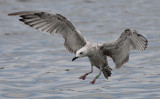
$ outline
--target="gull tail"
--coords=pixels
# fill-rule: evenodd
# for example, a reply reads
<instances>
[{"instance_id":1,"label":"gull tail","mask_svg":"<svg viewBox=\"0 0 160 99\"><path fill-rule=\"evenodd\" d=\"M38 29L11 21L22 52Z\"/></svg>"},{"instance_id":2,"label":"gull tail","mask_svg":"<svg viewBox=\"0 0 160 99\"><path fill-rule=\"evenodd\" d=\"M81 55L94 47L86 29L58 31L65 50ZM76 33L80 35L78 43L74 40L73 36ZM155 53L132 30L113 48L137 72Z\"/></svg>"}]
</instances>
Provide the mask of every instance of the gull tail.
<instances>
[{"instance_id":1,"label":"gull tail","mask_svg":"<svg viewBox=\"0 0 160 99\"><path fill-rule=\"evenodd\" d=\"M108 79L108 77L110 77L112 73L111 72L112 69L108 66L104 66L106 67L103 67L102 71L103 73L105 78Z\"/></svg>"}]
</instances>

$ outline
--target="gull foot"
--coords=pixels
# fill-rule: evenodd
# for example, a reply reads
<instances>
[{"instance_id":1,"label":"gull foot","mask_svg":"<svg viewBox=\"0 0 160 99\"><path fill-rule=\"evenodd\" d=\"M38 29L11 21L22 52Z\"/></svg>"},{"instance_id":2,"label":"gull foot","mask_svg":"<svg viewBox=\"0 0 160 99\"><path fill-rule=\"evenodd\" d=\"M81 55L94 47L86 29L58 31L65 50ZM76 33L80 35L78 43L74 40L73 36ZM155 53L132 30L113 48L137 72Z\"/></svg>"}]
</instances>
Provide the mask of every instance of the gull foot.
<instances>
[{"instance_id":1,"label":"gull foot","mask_svg":"<svg viewBox=\"0 0 160 99\"><path fill-rule=\"evenodd\" d=\"M94 84L95 84L96 80L97 79L94 79L89 83Z\"/></svg>"},{"instance_id":2,"label":"gull foot","mask_svg":"<svg viewBox=\"0 0 160 99\"><path fill-rule=\"evenodd\" d=\"M85 80L86 79L86 75L82 75L82 76L78 78L81 79Z\"/></svg>"}]
</instances>

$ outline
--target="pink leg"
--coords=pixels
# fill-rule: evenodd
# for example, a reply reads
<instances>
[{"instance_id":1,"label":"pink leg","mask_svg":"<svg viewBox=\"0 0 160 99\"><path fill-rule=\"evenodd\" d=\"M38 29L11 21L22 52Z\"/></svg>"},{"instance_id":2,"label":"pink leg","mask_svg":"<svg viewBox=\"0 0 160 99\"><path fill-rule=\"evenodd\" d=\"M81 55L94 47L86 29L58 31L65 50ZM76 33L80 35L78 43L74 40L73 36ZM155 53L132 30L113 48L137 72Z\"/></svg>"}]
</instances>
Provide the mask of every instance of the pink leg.
<instances>
[{"instance_id":1,"label":"pink leg","mask_svg":"<svg viewBox=\"0 0 160 99\"><path fill-rule=\"evenodd\" d=\"M101 74L101 69L99 73L90 83L93 84L95 83L97 78L99 78L99 77Z\"/></svg>"},{"instance_id":2,"label":"pink leg","mask_svg":"<svg viewBox=\"0 0 160 99\"><path fill-rule=\"evenodd\" d=\"M85 80L87 75L93 72L93 66L91 66L91 71L79 77L79 79L81 79Z\"/></svg>"}]
</instances>

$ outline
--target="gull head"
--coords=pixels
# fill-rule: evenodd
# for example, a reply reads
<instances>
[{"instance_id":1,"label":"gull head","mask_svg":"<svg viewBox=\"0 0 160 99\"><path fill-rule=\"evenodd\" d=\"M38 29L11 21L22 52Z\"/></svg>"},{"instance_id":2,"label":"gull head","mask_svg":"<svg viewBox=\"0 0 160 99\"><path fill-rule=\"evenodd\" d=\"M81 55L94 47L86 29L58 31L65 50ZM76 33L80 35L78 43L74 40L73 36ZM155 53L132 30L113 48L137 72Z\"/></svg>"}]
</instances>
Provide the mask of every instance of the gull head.
<instances>
[{"instance_id":1,"label":"gull head","mask_svg":"<svg viewBox=\"0 0 160 99\"><path fill-rule=\"evenodd\" d=\"M75 57L71 60L73 61L77 59L78 58L79 58L83 57L88 56L88 52L86 48L87 47L83 47L77 51Z\"/></svg>"}]
</instances>

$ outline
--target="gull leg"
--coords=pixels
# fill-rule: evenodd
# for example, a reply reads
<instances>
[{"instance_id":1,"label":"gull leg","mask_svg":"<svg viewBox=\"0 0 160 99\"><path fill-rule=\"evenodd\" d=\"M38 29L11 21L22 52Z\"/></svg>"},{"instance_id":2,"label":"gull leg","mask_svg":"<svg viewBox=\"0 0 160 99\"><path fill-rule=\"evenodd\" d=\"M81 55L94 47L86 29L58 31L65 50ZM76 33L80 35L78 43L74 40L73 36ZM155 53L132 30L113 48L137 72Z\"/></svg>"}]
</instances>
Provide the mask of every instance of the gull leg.
<instances>
[{"instance_id":1,"label":"gull leg","mask_svg":"<svg viewBox=\"0 0 160 99\"><path fill-rule=\"evenodd\" d=\"M87 75L93 72L93 66L91 66L91 71L87 73L86 73L83 75L78 78L81 79L85 80Z\"/></svg>"},{"instance_id":2,"label":"gull leg","mask_svg":"<svg viewBox=\"0 0 160 99\"><path fill-rule=\"evenodd\" d=\"M100 69L99 74L89 83L94 84L94 82L95 84L97 77L98 79L101 74L101 70L103 69Z\"/></svg>"}]
</instances>

